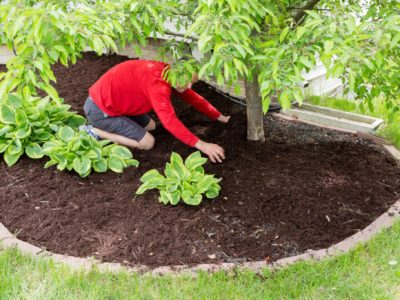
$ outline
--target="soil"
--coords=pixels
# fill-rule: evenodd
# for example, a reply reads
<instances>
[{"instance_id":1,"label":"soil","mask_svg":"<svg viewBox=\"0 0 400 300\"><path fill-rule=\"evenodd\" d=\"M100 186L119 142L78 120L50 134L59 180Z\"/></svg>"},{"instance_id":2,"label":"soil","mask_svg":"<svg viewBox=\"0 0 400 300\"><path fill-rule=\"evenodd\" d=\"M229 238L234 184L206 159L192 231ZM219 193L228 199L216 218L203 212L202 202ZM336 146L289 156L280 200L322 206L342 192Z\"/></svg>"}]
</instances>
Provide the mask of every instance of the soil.
<instances>
[{"instance_id":1,"label":"soil","mask_svg":"<svg viewBox=\"0 0 400 300\"><path fill-rule=\"evenodd\" d=\"M185 156L194 151L173 137L160 126L154 133L157 143L152 151L133 151L134 156L140 161L140 167L126 169L123 174L111 173L95 174L81 180L75 173L58 171L54 168L44 169L45 159L33 160L23 157L14 167L8 168L2 160L0 166L0 221L21 239L57 253L84 257L93 256L108 261L152 266L220 262L235 262L261 260L273 261L283 257L292 256L310 249L324 248L338 242L364 228L381 214L400 197L400 169L395 161L380 147L367 140L353 135L331 131L295 122L290 122L269 116L265 118L266 140L265 144L246 141L246 121L244 108L231 102L204 83L199 83L194 88L225 114L233 116L228 124L209 121L191 108L174 99L174 105L181 120L202 139L222 145L226 150L227 157L223 164L206 163L206 171L222 178L220 197L211 201L207 200L198 207L179 205L175 207L159 204L155 190L138 197L134 196L141 174L152 168L162 169L173 150ZM56 86L60 94L73 109L81 112L90 85L112 66L128 58L113 55L100 57L89 53L69 68L55 66L54 70L58 81Z\"/></svg>"}]
</instances>

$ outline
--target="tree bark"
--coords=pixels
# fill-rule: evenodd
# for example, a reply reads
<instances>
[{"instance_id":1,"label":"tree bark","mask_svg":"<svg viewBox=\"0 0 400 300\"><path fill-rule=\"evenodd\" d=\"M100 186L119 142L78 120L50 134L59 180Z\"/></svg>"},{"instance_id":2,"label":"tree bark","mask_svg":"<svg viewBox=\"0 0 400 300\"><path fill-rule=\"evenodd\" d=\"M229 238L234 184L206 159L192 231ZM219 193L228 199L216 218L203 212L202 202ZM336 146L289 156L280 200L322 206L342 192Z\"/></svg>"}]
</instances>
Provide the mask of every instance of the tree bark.
<instances>
[{"instance_id":1,"label":"tree bark","mask_svg":"<svg viewBox=\"0 0 400 300\"><path fill-rule=\"evenodd\" d=\"M247 113L247 138L248 140L265 142L265 137L263 125L263 114L261 98L259 94L259 86L257 76L253 76L253 79L250 83L247 79L245 82L245 86Z\"/></svg>"},{"instance_id":2,"label":"tree bark","mask_svg":"<svg viewBox=\"0 0 400 300\"><path fill-rule=\"evenodd\" d=\"M311 10L322 0L309 0L302 8L294 17L294 21L298 24L301 24L303 20L303 18L306 14L305 10Z\"/></svg>"}]
</instances>

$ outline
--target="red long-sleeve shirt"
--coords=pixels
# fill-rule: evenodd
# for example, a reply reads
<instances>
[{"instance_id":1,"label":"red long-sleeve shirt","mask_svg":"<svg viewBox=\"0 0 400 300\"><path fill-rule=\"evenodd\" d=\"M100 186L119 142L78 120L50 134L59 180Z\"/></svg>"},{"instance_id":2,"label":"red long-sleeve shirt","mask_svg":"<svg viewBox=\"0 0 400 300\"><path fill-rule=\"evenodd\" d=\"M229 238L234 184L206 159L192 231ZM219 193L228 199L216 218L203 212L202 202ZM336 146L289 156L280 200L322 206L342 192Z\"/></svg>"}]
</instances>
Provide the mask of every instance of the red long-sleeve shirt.
<instances>
[{"instance_id":1,"label":"red long-sleeve shirt","mask_svg":"<svg viewBox=\"0 0 400 300\"><path fill-rule=\"evenodd\" d=\"M89 94L93 100L101 110L111 117L126 115L131 116L147 113L153 109L159 118L163 126L173 135L187 145L194 147L199 138L189 131L177 117L171 102L171 93L174 92L177 96L190 105L213 120L217 119L222 114L205 99L191 89L188 89L182 93L175 91L162 77L162 73L167 64L155 61L137 60L129 60L115 66L108 71L96 82L89 89Z\"/></svg>"}]
</instances>

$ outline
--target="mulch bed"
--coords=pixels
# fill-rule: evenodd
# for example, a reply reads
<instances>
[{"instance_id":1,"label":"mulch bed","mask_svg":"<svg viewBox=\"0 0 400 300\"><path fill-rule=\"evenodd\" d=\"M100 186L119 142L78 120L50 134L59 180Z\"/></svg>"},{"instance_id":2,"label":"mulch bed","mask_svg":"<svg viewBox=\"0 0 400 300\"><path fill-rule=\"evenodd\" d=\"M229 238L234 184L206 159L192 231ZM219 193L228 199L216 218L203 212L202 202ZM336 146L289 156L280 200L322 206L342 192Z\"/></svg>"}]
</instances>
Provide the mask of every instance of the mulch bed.
<instances>
[{"instance_id":1,"label":"mulch bed","mask_svg":"<svg viewBox=\"0 0 400 300\"><path fill-rule=\"evenodd\" d=\"M54 168L44 169L45 160L33 160L23 157L18 164L9 169L2 160L0 164L0 221L21 239L55 252L77 256L94 256L103 260L152 266L218 262L235 262L261 260L271 261L301 253L309 249L326 248L364 228L381 214L400 197L400 169L394 159L378 146L365 139L353 135L326 130L295 122L284 121L270 116L266 117L266 142L262 144L246 141L246 121L244 108L231 102L202 82L194 87L226 115L233 115L229 124L211 122L189 107L175 100L176 110L182 121L202 139L220 144L226 149L227 159L223 164L206 163L207 172L223 178L221 194L216 200L206 201L198 207L180 205L173 207L158 203L156 192L150 191L139 197L134 196L141 174L152 168L162 169L173 150L185 156L194 151L177 140L159 126L155 133L156 147L151 151L133 151L134 156L141 162L139 167L126 169L123 174L108 173L91 175L83 180L73 173L58 171ZM56 65L57 89L74 110L81 112L90 85L112 66L128 58L113 55L101 57L88 53L69 69Z\"/></svg>"}]
</instances>

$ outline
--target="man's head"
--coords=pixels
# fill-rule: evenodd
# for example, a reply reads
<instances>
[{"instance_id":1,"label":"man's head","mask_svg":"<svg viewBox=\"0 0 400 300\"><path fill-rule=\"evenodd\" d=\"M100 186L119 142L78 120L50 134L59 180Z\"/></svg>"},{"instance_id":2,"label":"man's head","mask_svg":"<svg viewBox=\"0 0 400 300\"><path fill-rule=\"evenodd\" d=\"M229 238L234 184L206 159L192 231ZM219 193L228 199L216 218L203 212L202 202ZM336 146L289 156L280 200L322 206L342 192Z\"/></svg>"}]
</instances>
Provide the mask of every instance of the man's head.
<instances>
[{"instance_id":1,"label":"man's head","mask_svg":"<svg viewBox=\"0 0 400 300\"><path fill-rule=\"evenodd\" d=\"M177 92L182 93L188 89L190 89L194 83L198 81L198 74L196 73L195 72L192 76L192 80L187 83L181 86L178 82L177 84L175 88L175 89Z\"/></svg>"}]
</instances>

